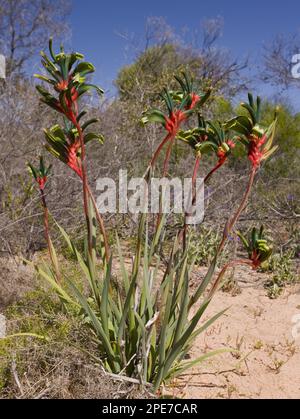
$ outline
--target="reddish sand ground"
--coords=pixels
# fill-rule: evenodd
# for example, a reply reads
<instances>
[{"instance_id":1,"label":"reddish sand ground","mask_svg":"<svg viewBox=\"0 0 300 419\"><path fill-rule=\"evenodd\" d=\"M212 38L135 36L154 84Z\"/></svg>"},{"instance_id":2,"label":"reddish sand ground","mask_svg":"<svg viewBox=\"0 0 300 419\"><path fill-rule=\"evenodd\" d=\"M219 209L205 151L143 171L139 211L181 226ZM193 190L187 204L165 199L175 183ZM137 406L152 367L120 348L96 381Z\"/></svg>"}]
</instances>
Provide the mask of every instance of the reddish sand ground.
<instances>
[{"instance_id":1,"label":"reddish sand ground","mask_svg":"<svg viewBox=\"0 0 300 419\"><path fill-rule=\"evenodd\" d=\"M241 355L235 353L228 353L217 356L194 368L191 373L180 378L175 395L188 398L300 398L300 285L288 288L284 292L278 299L272 300L267 297L265 289L259 283L262 276L244 269L236 273L237 279L242 278L242 292L235 296L220 291L212 302L206 314L206 319L229 306L231 308L205 333L198 338L190 354L192 359L200 356L205 352L227 347L239 350Z\"/></svg>"}]
</instances>

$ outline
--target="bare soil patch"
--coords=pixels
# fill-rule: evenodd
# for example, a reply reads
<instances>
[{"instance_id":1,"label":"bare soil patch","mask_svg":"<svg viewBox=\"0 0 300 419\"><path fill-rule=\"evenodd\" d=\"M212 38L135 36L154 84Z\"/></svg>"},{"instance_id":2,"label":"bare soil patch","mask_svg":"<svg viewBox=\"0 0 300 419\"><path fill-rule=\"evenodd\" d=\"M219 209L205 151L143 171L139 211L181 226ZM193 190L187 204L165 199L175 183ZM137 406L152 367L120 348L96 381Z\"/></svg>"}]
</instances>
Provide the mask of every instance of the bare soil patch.
<instances>
[{"instance_id":1,"label":"bare soil patch","mask_svg":"<svg viewBox=\"0 0 300 419\"><path fill-rule=\"evenodd\" d=\"M196 399L203 398L267 398L274 399L279 398L300 399L300 337L293 337L293 319L296 315L300 315L300 285L286 288L283 293L278 299L272 300L267 297L266 291L261 284L265 275L256 273L246 269L238 270L236 277L241 280L242 292L235 296L220 291L215 297L208 309L205 318L207 319L218 312L228 307L228 311L204 334L198 338L190 354L192 359L200 356L205 352L227 347L240 351L240 356L233 352L220 355L194 368L192 372L180 378L177 383L179 388L175 391L177 396Z\"/></svg>"}]
</instances>

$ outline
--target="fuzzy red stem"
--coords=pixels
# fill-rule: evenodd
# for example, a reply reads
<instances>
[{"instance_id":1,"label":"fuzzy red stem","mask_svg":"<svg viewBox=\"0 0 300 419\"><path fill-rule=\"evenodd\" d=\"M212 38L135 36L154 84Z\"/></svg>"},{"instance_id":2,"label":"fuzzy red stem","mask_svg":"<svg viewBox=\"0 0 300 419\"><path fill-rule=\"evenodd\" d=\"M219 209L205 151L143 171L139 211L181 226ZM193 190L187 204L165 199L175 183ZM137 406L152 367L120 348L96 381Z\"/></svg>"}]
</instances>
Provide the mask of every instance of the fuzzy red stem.
<instances>
[{"instance_id":1,"label":"fuzzy red stem","mask_svg":"<svg viewBox=\"0 0 300 419\"><path fill-rule=\"evenodd\" d=\"M201 157L199 156L197 156L196 159L193 172L192 181L192 187L194 192L195 192L197 176L200 164ZM194 198L194 195L193 196Z\"/></svg>"},{"instance_id":2,"label":"fuzzy red stem","mask_svg":"<svg viewBox=\"0 0 300 419\"><path fill-rule=\"evenodd\" d=\"M167 175L169 164L171 152L175 137L175 135L174 135L170 137L169 141L169 145L167 151L166 156L164 160L163 171L162 177L165 178ZM157 215L156 230L157 230L159 226L161 220L162 210L162 202L160 202L160 208L158 216Z\"/></svg>"},{"instance_id":3,"label":"fuzzy red stem","mask_svg":"<svg viewBox=\"0 0 300 419\"><path fill-rule=\"evenodd\" d=\"M250 176L247 188L242 200L236 212L231 221L227 220L229 221L225 227L222 240L219 246L217 251L217 255L219 255L223 249L227 239L234 226L238 220L241 214L245 207L249 197L254 180L257 168L253 166L250 173Z\"/></svg>"},{"instance_id":4,"label":"fuzzy red stem","mask_svg":"<svg viewBox=\"0 0 300 419\"><path fill-rule=\"evenodd\" d=\"M219 273L217 278L210 291L208 297L208 299L211 299L217 290L221 281L227 270L228 269L237 265L248 265L252 266L252 262L248 260L238 259L239 260L234 260L228 263L223 267Z\"/></svg>"},{"instance_id":5,"label":"fuzzy red stem","mask_svg":"<svg viewBox=\"0 0 300 419\"><path fill-rule=\"evenodd\" d=\"M196 159L194 166L192 178L192 205L194 205L196 198L196 186L197 176L200 164L201 158L201 156L197 156ZM187 225L186 220L188 215L189 214L185 213L184 218L184 226L181 234L179 235L182 236L183 236L183 249L185 252L187 240Z\"/></svg>"},{"instance_id":6,"label":"fuzzy red stem","mask_svg":"<svg viewBox=\"0 0 300 419\"><path fill-rule=\"evenodd\" d=\"M169 144L166 155L164 162L163 170L163 174L162 176L163 178L167 176L167 175L169 164L171 152L174 141L175 136L172 136L169 141Z\"/></svg>"},{"instance_id":7,"label":"fuzzy red stem","mask_svg":"<svg viewBox=\"0 0 300 419\"><path fill-rule=\"evenodd\" d=\"M86 219L88 236L88 248L90 256L92 256L93 247L92 238L91 227L89 218L88 203L88 188L89 190L88 184L86 167L85 150L84 138L82 129L79 123L76 118L73 118L73 123L78 132L81 148L81 162L82 174L83 192L83 196L84 210Z\"/></svg>"},{"instance_id":8,"label":"fuzzy red stem","mask_svg":"<svg viewBox=\"0 0 300 419\"><path fill-rule=\"evenodd\" d=\"M84 209L86 218L88 235L89 250L90 256L92 253L92 240L90 228L90 223L88 211L88 195L92 202L95 212L98 223L103 237L105 250L105 257L107 264L109 261L110 255L108 241L106 232L103 220L99 212L93 195L88 183L87 177L85 153L85 147L83 134L82 129L79 123L75 119L73 122L78 132L81 146L81 163L82 173L83 189Z\"/></svg>"},{"instance_id":9,"label":"fuzzy red stem","mask_svg":"<svg viewBox=\"0 0 300 419\"><path fill-rule=\"evenodd\" d=\"M156 150L151 160L149 165L153 168L160 153L165 144L171 139L174 134L169 133L160 144Z\"/></svg>"},{"instance_id":10,"label":"fuzzy red stem","mask_svg":"<svg viewBox=\"0 0 300 419\"><path fill-rule=\"evenodd\" d=\"M223 166L224 162L219 162L207 175L204 180L204 183L208 183L207 182L212 175L221 167Z\"/></svg>"},{"instance_id":11,"label":"fuzzy red stem","mask_svg":"<svg viewBox=\"0 0 300 419\"><path fill-rule=\"evenodd\" d=\"M101 233L103 237L105 252L105 258L107 263L109 263L110 256L110 252L108 242L107 235L103 219L100 214L94 197L91 190L89 186L88 185L88 190L95 212L96 216L99 226Z\"/></svg>"},{"instance_id":12,"label":"fuzzy red stem","mask_svg":"<svg viewBox=\"0 0 300 419\"><path fill-rule=\"evenodd\" d=\"M242 200L232 220L228 220L227 224L225 227L222 240L217 250L215 255L214 260L208 270L208 272L210 271L213 263L216 263L217 258L218 258L222 251L229 235L245 207L246 204L249 197L254 180L257 168L254 166L252 166L249 179L247 188ZM199 299L201 287L201 283L190 302L190 307ZM205 276L204 282L206 278Z\"/></svg>"}]
</instances>

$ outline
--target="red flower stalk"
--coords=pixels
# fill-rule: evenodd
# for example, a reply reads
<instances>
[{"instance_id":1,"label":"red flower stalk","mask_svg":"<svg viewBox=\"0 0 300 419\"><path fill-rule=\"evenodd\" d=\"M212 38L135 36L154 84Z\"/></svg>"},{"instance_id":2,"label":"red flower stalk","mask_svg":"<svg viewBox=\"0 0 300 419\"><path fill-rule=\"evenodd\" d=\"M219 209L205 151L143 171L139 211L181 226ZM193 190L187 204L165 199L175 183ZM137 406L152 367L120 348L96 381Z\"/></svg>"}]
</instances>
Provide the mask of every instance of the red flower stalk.
<instances>
[{"instance_id":1,"label":"red flower stalk","mask_svg":"<svg viewBox=\"0 0 300 419\"><path fill-rule=\"evenodd\" d=\"M77 156L78 152L78 151L80 148L80 143L78 142L71 145L68 150L68 156L67 165L82 179L83 176L82 169L81 165Z\"/></svg>"},{"instance_id":2,"label":"red flower stalk","mask_svg":"<svg viewBox=\"0 0 300 419\"><path fill-rule=\"evenodd\" d=\"M93 242L93 238L91 232L91 226L92 220L90 220L88 208L88 203L89 197L93 205L103 238L105 249L105 260L109 264L110 256L108 241L107 236L104 224L99 212L88 182L86 166L86 158L84 137L82 128L79 122L76 121L75 126L77 130L79 137L79 143L75 145L81 149L81 158L80 156L81 166L78 174L82 178L83 194L84 210L86 218L87 227L88 235L88 244L90 255L92 255ZM77 170L76 166L72 170ZM71 155L74 157L74 154Z\"/></svg>"},{"instance_id":3,"label":"red flower stalk","mask_svg":"<svg viewBox=\"0 0 300 419\"><path fill-rule=\"evenodd\" d=\"M264 153L262 149L261 151L261 147L266 143L267 137L265 134L264 136L260 138L257 136L251 135L249 139L250 141L249 146L248 157L254 167L258 167L260 165L261 161L264 156Z\"/></svg>"},{"instance_id":4,"label":"red flower stalk","mask_svg":"<svg viewBox=\"0 0 300 419\"><path fill-rule=\"evenodd\" d=\"M223 233L223 237L217 251L217 255L219 255L223 249L227 239L232 230L239 218L242 212L245 208L252 188L257 169L256 166L253 166L250 172L250 174L247 188L240 204L236 212L232 218L231 220L228 220Z\"/></svg>"},{"instance_id":5,"label":"red flower stalk","mask_svg":"<svg viewBox=\"0 0 300 419\"><path fill-rule=\"evenodd\" d=\"M78 114L78 101L77 103L78 97L78 93L75 87L70 88L70 99L67 94L68 93L64 93L64 100L67 108L64 112L65 116L75 125L77 120Z\"/></svg>"},{"instance_id":6,"label":"red flower stalk","mask_svg":"<svg viewBox=\"0 0 300 419\"><path fill-rule=\"evenodd\" d=\"M220 161L222 162L218 162L216 166L207 174L204 180L205 183L209 180L212 175L220 168L222 167L225 162L226 161Z\"/></svg>"},{"instance_id":7,"label":"red flower stalk","mask_svg":"<svg viewBox=\"0 0 300 419\"><path fill-rule=\"evenodd\" d=\"M260 256L256 250L253 250L253 251L250 257L251 263L252 261L253 269L254 269L258 268L261 264Z\"/></svg>"},{"instance_id":8,"label":"red flower stalk","mask_svg":"<svg viewBox=\"0 0 300 419\"><path fill-rule=\"evenodd\" d=\"M88 239L88 245L90 256L92 256L93 250L93 238L91 232L91 226L92 220L89 219L89 197L92 200L104 239L106 252L106 260L109 261L108 245L103 222L95 204L88 182L86 166L86 159L85 144L92 139L97 139L101 141L101 136L91 133L84 135L85 128L97 120L90 120L81 125L80 117L84 112L79 113L78 104L78 99L84 94L94 88L100 96L104 90L94 85L86 82L86 77L95 71L94 66L90 63L82 61L84 58L83 54L75 53L66 54L62 46L60 54L55 54L53 50L52 39L49 39L49 45L50 58L42 51L42 63L49 76L40 75L36 75L36 77L49 84L59 96L55 96L41 86L36 87L42 97L42 101L52 108L61 113L71 122L73 126L67 128L68 133L56 125L49 130L45 130L47 142L46 147L56 158L58 158L70 167L82 180L84 208L87 223Z\"/></svg>"},{"instance_id":9,"label":"red flower stalk","mask_svg":"<svg viewBox=\"0 0 300 419\"><path fill-rule=\"evenodd\" d=\"M48 178L47 180L47 176L42 176L44 177L37 177L36 182L38 183L40 191L43 191L47 182Z\"/></svg>"},{"instance_id":10,"label":"red flower stalk","mask_svg":"<svg viewBox=\"0 0 300 419\"><path fill-rule=\"evenodd\" d=\"M97 122L95 119L87 122L81 126L80 121L75 121L71 126L69 123L67 129L62 129L58 124L47 130L45 130L45 135L47 142L46 146L47 150L66 164L79 176L82 181L84 189L84 209L87 221L88 221L88 208L87 204L88 200L87 195L91 198L99 225L104 241L105 247L106 261L109 262L109 248L104 223L99 212L94 198L88 184L84 162L85 154L85 146L90 140L95 139L102 142L102 136L92 133L84 134L84 129L92 123ZM90 219L89 221L89 232L90 230ZM88 244L92 244L90 239Z\"/></svg>"},{"instance_id":11,"label":"red flower stalk","mask_svg":"<svg viewBox=\"0 0 300 419\"><path fill-rule=\"evenodd\" d=\"M59 269L57 265L55 256L53 253L53 248L50 236L49 225L49 211L47 206L46 197L44 189L48 180L48 175L51 169L50 165L47 169L44 164L43 158L41 156L40 161L40 166L38 169L34 167L30 164L28 164L31 174L35 180L38 186L40 191L42 204L44 211L44 227L45 237L47 244L49 255L53 266L55 271L55 277L58 283L60 280L60 274Z\"/></svg>"},{"instance_id":12,"label":"red flower stalk","mask_svg":"<svg viewBox=\"0 0 300 419\"><path fill-rule=\"evenodd\" d=\"M218 165L223 165L227 159L229 153L231 149L232 149L235 147L235 143L231 140L227 140L226 142L221 145L218 149L217 153L218 161Z\"/></svg>"},{"instance_id":13,"label":"red flower stalk","mask_svg":"<svg viewBox=\"0 0 300 419\"><path fill-rule=\"evenodd\" d=\"M192 200L191 198L192 207L195 203L196 199L196 186L197 176L199 169L201 158L201 154L197 154L193 170L192 181ZM180 240L182 235L183 235L183 248L185 252L187 240L187 217L190 215L187 213L185 213L184 218L184 224L183 229L180 234L179 236Z\"/></svg>"},{"instance_id":14,"label":"red flower stalk","mask_svg":"<svg viewBox=\"0 0 300 419\"><path fill-rule=\"evenodd\" d=\"M191 102L189 106L188 105L186 109L190 110L194 109L196 105L197 105L200 100L200 96L193 92L191 94Z\"/></svg>"},{"instance_id":15,"label":"red flower stalk","mask_svg":"<svg viewBox=\"0 0 300 419\"><path fill-rule=\"evenodd\" d=\"M181 123L187 120L189 116L191 116L197 105L203 105L210 95L212 90L209 90L201 95L194 92L192 80L190 80L184 72L183 75L183 80L175 75L175 78L182 88L179 92L170 92L166 89L164 89L164 94L160 94L165 103L169 113L166 115L158 109L149 110L142 119L142 123L145 124L149 122L157 122L163 125L168 133L155 152L150 163L150 168L153 168L158 157L164 145L169 141L172 143L178 133ZM165 160L165 167L168 166L169 157L167 156Z\"/></svg>"},{"instance_id":16,"label":"red flower stalk","mask_svg":"<svg viewBox=\"0 0 300 419\"><path fill-rule=\"evenodd\" d=\"M165 124L164 123L165 128L168 132L167 136L164 139L160 144L154 154L150 162L149 167L153 168L160 153L166 143L170 141L171 146L172 145L180 127L180 124L186 119L186 115L181 111L180 110L171 113L170 117L164 116ZM172 146L168 151L164 163L164 173L167 172L169 160Z\"/></svg>"},{"instance_id":17,"label":"red flower stalk","mask_svg":"<svg viewBox=\"0 0 300 419\"><path fill-rule=\"evenodd\" d=\"M226 143L218 148L217 154L218 160L217 164L216 165L206 176L204 182L206 183L213 174L220 168L224 165L227 160L230 150L231 150L235 147L235 143L231 140L227 140ZM226 146L229 148L226 150L225 151ZM225 144L225 148L224 147Z\"/></svg>"},{"instance_id":18,"label":"red flower stalk","mask_svg":"<svg viewBox=\"0 0 300 419\"><path fill-rule=\"evenodd\" d=\"M194 305L194 304L199 298L201 294L203 286L206 282L208 276L212 270L214 271L217 260L223 250L227 240L231 232L239 218L241 214L245 208L252 188L256 172L256 167L253 166L250 173L248 184L246 190L237 210L232 218L228 220L225 226L222 239L217 249L213 262L212 262L208 271L202 282L191 299L190 306Z\"/></svg>"},{"instance_id":19,"label":"red flower stalk","mask_svg":"<svg viewBox=\"0 0 300 419\"><path fill-rule=\"evenodd\" d=\"M58 283L59 281L60 283L61 276L60 278L60 273L54 256L53 251L50 235L49 224L49 211L47 205L45 193L43 188L40 189L42 203L44 210L44 224L45 238L46 238L49 255L53 266L55 270L55 277Z\"/></svg>"},{"instance_id":20,"label":"red flower stalk","mask_svg":"<svg viewBox=\"0 0 300 419\"><path fill-rule=\"evenodd\" d=\"M170 117L165 117L165 128L172 136L176 136L176 135L181 123L185 120L186 120L186 115L181 110L177 110L179 111L173 112L170 115Z\"/></svg>"},{"instance_id":21,"label":"red flower stalk","mask_svg":"<svg viewBox=\"0 0 300 419\"><path fill-rule=\"evenodd\" d=\"M251 265L251 261L246 260L242 259L237 259L239 260L234 260L225 265L221 270L218 275L216 279L209 292L207 299L210 300L213 296L218 290L222 284L222 280L225 274L229 268L233 268L238 265L247 265L247 266Z\"/></svg>"},{"instance_id":22,"label":"red flower stalk","mask_svg":"<svg viewBox=\"0 0 300 419\"><path fill-rule=\"evenodd\" d=\"M150 163L150 167L153 168L158 157L162 149L167 142L169 143L164 161L163 168L163 177L166 177L167 175L171 153L174 141L179 129L182 122L186 120L186 114L180 110L175 111L177 112L172 111L169 117L164 116L165 122L165 128L168 132L168 134L158 147L152 158ZM161 219L162 207L160 201L160 210L158 216L157 215L156 229L158 229Z\"/></svg>"}]
</instances>

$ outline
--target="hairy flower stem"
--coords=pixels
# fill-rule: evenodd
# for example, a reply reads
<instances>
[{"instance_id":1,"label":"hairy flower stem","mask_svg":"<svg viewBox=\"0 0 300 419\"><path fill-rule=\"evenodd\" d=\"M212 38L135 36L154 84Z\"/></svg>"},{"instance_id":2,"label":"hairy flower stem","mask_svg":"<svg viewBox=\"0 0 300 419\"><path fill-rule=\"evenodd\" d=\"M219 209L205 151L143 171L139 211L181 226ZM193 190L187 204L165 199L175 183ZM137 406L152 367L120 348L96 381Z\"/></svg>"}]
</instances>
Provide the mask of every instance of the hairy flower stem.
<instances>
[{"instance_id":1,"label":"hairy flower stem","mask_svg":"<svg viewBox=\"0 0 300 419\"><path fill-rule=\"evenodd\" d=\"M176 135L176 133L168 133L157 148L155 152L152 157L147 170L144 176L145 179L148 185L151 179L150 173L152 173L155 166L157 160L163 148L168 141L174 139ZM156 227L156 231L157 231L160 221L161 217L160 213L157 218ZM164 167L166 167L166 158L165 160ZM169 150L170 146L168 149Z\"/></svg>"},{"instance_id":2,"label":"hairy flower stem","mask_svg":"<svg viewBox=\"0 0 300 419\"><path fill-rule=\"evenodd\" d=\"M241 259L237 259L230 262L225 265L221 270L218 275L216 280L213 285L209 293L208 297L209 301L218 290L221 284L223 278L225 274L229 268L232 268L238 265L244 265L253 266L252 262L248 260Z\"/></svg>"},{"instance_id":3,"label":"hairy flower stem","mask_svg":"<svg viewBox=\"0 0 300 419\"><path fill-rule=\"evenodd\" d=\"M88 192L94 208L96 216L99 226L103 239L105 251L105 259L108 264L109 262L110 256L110 252L108 242L107 235L103 219L100 214L97 206L96 201L91 190L89 186L88 187Z\"/></svg>"},{"instance_id":4,"label":"hairy flower stem","mask_svg":"<svg viewBox=\"0 0 300 419\"><path fill-rule=\"evenodd\" d=\"M224 247L229 235L240 216L245 207L249 197L253 184L257 168L254 166L252 166L249 179L247 188L240 204L235 214L231 220L229 219L224 229L223 236L221 242L218 247L214 258L208 270L206 275L193 296L190 301L189 308L195 304L206 288L209 283L214 272L216 268L218 258L220 255Z\"/></svg>"},{"instance_id":5,"label":"hairy flower stem","mask_svg":"<svg viewBox=\"0 0 300 419\"><path fill-rule=\"evenodd\" d=\"M170 138L169 143L169 144L166 155L164 162L163 168L163 172L162 176L163 178L167 176L169 165L170 158L171 154L171 152L174 142L175 136L174 136Z\"/></svg>"},{"instance_id":6,"label":"hairy flower stem","mask_svg":"<svg viewBox=\"0 0 300 419\"><path fill-rule=\"evenodd\" d=\"M50 259L55 271L55 277L57 282L60 282L61 276L60 278L60 273L56 261L55 263L55 258L53 252L52 245L50 237L49 224L49 211L47 205L44 189L40 189L42 205L44 210L44 229L45 237L47 244Z\"/></svg>"},{"instance_id":7,"label":"hairy flower stem","mask_svg":"<svg viewBox=\"0 0 300 419\"><path fill-rule=\"evenodd\" d=\"M210 178L219 168L223 166L224 162L219 162L207 175L204 180L204 183L208 183L207 182Z\"/></svg>"},{"instance_id":8,"label":"hairy flower stem","mask_svg":"<svg viewBox=\"0 0 300 419\"><path fill-rule=\"evenodd\" d=\"M197 174L199 169L201 158L199 155L196 159L193 171L192 180L192 188L193 192L192 201L192 205L194 205L196 200L196 186ZM184 241L183 242L183 248L185 251L186 247L186 241L187 229L186 218L188 215L186 212L184 220L184 226L180 233L179 234L179 239ZM205 178L204 180L204 184L206 184L209 179L224 163L225 162L220 162L211 170Z\"/></svg>"},{"instance_id":9,"label":"hairy flower stem","mask_svg":"<svg viewBox=\"0 0 300 419\"><path fill-rule=\"evenodd\" d=\"M156 162L158 157L164 146L168 141L172 139L172 137L175 138L176 134L170 133L163 139L163 140L158 147L155 152L149 164L150 167L153 168L154 168Z\"/></svg>"},{"instance_id":10,"label":"hairy flower stem","mask_svg":"<svg viewBox=\"0 0 300 419\"><path fill-rule=\"evenodd\" d=\"M92 239L91 228L89 216L88 205L88 198L90 198L94 208L96 216L100 229L103 238L105 250L105 259L108 264L110 256L108 241L105 226L102 218L97 207L96 201L90 188L88 183L86 166L85 149L84 138L82 129L76 118L73 122L76 128L78 133L81 146L81 158L82 174L83 188L84 210L86 218L88 237L88 246L90 255L92 255L92 246L93 248Z\"/></svg>"},{"instance_id":11,"label":"hairy flower stem","mask_svg":"<svg viewBox=\"0 0 300 419\"><path fill-rule=\"evenodd\" d=\"M172 148L174 143L175 135L169 138L169 145L167 149L166 155L164 161L162 178L164 178L167 176L169 164ZM156 232L159 227L160 222L161 220L163 207L162 209L162 197L160 194L160 201L159 205L160 205L159 209L159 213L157 217L156 228Z\"/></svg>"},{"instance_id":12,"label":"hairy flower stem","mask_svg":"<svg viewBox=\"0 0 300 419\"><path fill-rule=\"evenodd\" d=\"M220 243L217 251L217 255L219 255L223 249L227 239L232 230L246 206L253 184L257 169L254 165L251 170L247 188L244 195L242 200L235 214L231 220L228 220L223 233L223 237L221 243Z\"/></svg>"},{"instance_id":13,"label":"hairy flower stem","mask_svg":"<svg viewBox=\"0 0 300 419\"><path fill-rule=\"evenodd\" d=\"M75 117L72 121L74 125L77 130L79 138L81 150L81 163L82 177L83 193L83 197L84 211L86 220L88 237L88 249L90 257L92 257L93 251L93 241L91 227L91 221L89 217L89 210L88 206L89 204L88 199L89 197L88 188L89 190L88 183L86 166L85 149L84 138L82 129L79 123Z\"/></svg>"}]
</instances>

